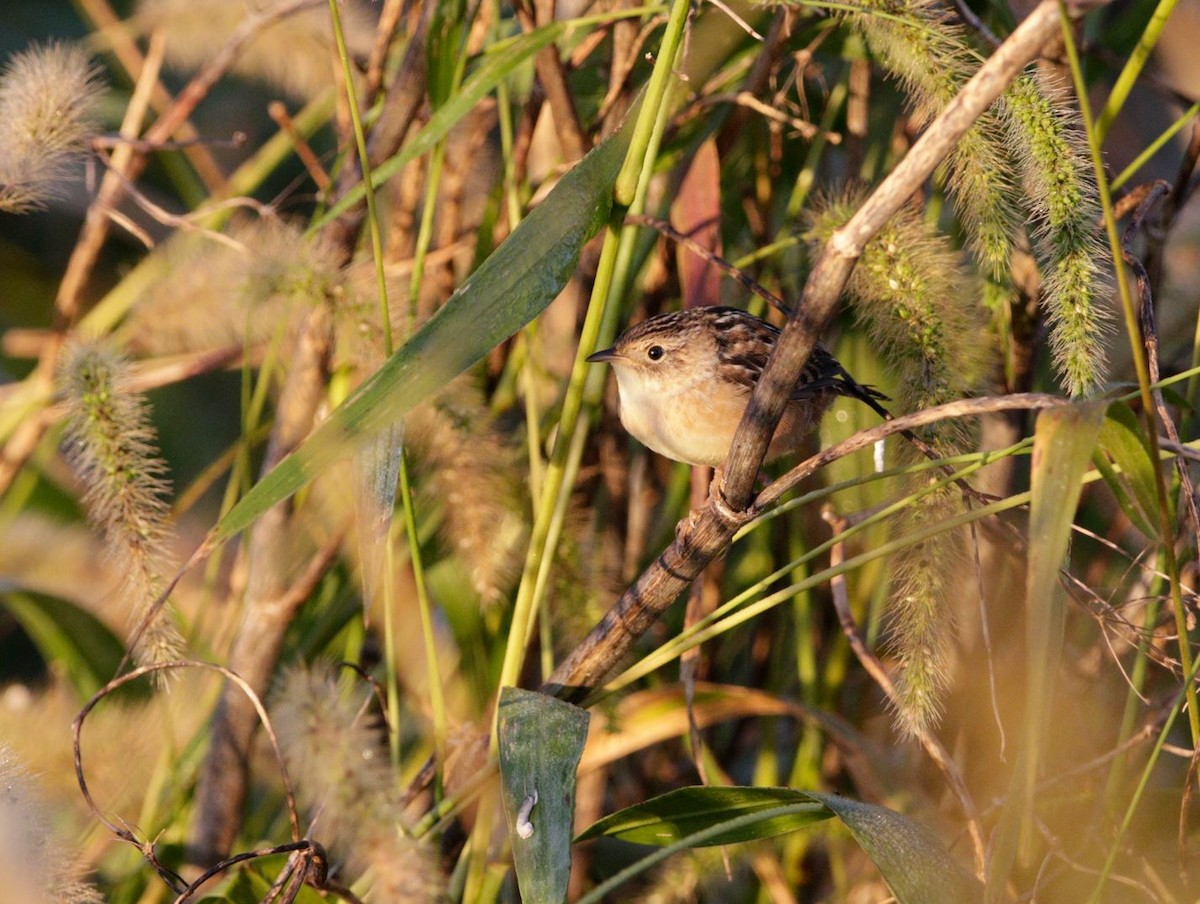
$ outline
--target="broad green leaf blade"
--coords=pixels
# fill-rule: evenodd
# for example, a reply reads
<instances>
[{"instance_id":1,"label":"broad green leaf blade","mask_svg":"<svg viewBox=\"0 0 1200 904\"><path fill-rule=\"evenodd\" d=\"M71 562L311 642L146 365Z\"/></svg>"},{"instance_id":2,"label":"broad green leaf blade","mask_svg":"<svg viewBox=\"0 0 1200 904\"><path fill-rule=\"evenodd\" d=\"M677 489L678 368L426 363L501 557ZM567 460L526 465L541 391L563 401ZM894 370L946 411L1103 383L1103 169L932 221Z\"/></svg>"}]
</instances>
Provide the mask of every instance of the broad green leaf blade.
<instances>
[{"instance_id":1,"label":"broad green leaf blade","mask_svg":"<svg viewBox=\"0 0 1200 904\"><path fill-rule=\"evenodd\" d=\"M1065 620L1064 600L1059 574L1064 565L1083 480L1105 418L1106 403L1100 402L1043 410L1036 421L1031 477L1031 501L1026 589L1029 669L1025 743L1032 756L1027 765L1027 792L1032 793L1048 701L1053 698L1053 678L1058 670Z\"/></svg>"},{"instance_id":2,"label":"broad green leaf blade","mask_svg":"<svg viewBox=\"0 0 1200 904\"><path fill-rule=\"evenodd\" d=\"M1121 471L1118 475L1107 463L1103 455L1095 454L1097 467L1130 520L1150 539L1159 539L1158 500L1154 456L1145 435L1145 427L1126 403L1116 402L1110 405L1099 435L1099 452L1103 452Z\"/></svg>"},{"instance_id":3,"label":"broad green leaf blade","mask_svg":"<svg viewBox=\"0 0 1200 904\"><path fill-rule=\"evenodd\" d=\"M611 836L630 842L654 845L668 845L735 819L740 820L734 829L707 838L702 845L718 845L744 842L788 833L829 818L834 814L806 793L786 788L756 787L689 787L675 790L607 816L592 825L579 836L580 841L602 836ZM764 819L748 823L739 818L762 812ZM779 815L780 807L787 807L789 812Z\"/></svg>"},{"instance_id":4,"label":"broad green leaf blade","mask_svg":"<svg viewBox=\"0 0 1200 904\"><path fill-rule=\"evenodd\" d=\"M499 760L503 802L510 833L515 868L522 899L527 904L561 904L567 895L575 805L576 770L587 739L588 712L550 696L505 686L501 691L498 722Z\"/></svg>"},{"instance_id":5,"label":"broad green leaf blade","mask_svg":"<svg viewBox=\"0 0 1200 904\"><path fill-rule=\"evenodd\" d=\"M0 605L7 609L29 636L45 660L63 668L81 699L88 699L115 675L125 651L123 643L95 616L71 602L41 593L9 586L0 586Z\"/></svg>"},{"instance_id":6,"label":"broad green leaf blade","mask_svg":"<svg viewBox=\"0 0 1200 904\"><path fill-rule=\"evenodd\" d=\"M1003 889L1023 838L1032 830L1033 793L1036 785L1050 701L1054 693L1054 677L1059 670L1065 623L1065 601L1059 573L1064 565L1083 479L1104 423L1107 403L1093 402L1043 410L1036 421L1031 471L1031 498L1026 585L1028 679L1024 696L1026 703L1018 760L1009 786L1008 804L996 833L988 875L987 901L1003 900Z\"/></svg>"},{"instance_id":7,"label":"broad green leaf blade","mask_svg":"<svg viewBox=\"0 0 1200 904\"><path fill-rule=\"evenodd\" d=\"M810 793L809 797L822 803L842 820L871 859L901 904L969 904L982 900L983 885L965 870L946 850L940 841L922 825L889 809L832 795Z\"/></svg>"},{"instance_id":8,"label":"broad green leaf blade","mask_svg":"<svg viewBox=\"0 0 1200 904\"><path fill-rule=\"evenodd\" d=\"M840 817L869 856L901 904L972 904L982 897L982 885L968 874L929 831L906 817L885 808L830 795L777 788L689 788L686 796L674 791L616 815L633 825L638 807L696 813L694 824L705 826L680 837L605 881L580 899L579 904L594 904L623 884L680 850L720 843L715 839L745 836L743 831L759 824L791 819L795 829L832 816ZM720 791L744 792L744 797L731 797L732 805L743 810L716 820L704 813L706 797L716 804ZM614 820L611 816L582 834L581 839L614 832L598 832L596 827ZM752 801L765 803L774 797L775 806L745 806ZM662 801L674 798L669 807L662 807Z\"/></svg>"},{"instance_id":9,"label":"broad green leaf blade","mask_svg":"<svg viewBox=\"0 0 1200 904\"><path fill-rule=\"evenodd\" d=\"M575 269L582 246L598 231L610 213L612 185L626 151L627 137L623 130L603 142L563 177L547 197L481 265L430 320L368 379L296 450L254 486L215 528L218 541L240 532L274 504L290 496L333 462L396 421L415 405L429 397L535 318L559 293Z\"/></svg>"}]
</instances>

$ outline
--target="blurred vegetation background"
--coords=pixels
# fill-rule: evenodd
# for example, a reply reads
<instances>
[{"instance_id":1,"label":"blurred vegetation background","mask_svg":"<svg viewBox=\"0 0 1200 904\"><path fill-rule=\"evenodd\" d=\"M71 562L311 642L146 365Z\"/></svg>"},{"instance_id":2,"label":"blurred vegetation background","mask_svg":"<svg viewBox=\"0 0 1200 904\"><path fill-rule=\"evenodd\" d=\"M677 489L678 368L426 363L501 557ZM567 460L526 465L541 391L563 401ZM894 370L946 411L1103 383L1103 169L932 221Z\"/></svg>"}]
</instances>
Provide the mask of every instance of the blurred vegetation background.
<instances>
[{"instance_id":1,"label":"blurred vegetation background","mask_svg":"<svg viewBox=\"0 0 1200 904\"><path fill-rule=\"evenodd\" d=\"M622 431L607 370L582 363L626 325L680 305L733 304L781 324L784 318L704 258L716 253L794 305L821 250L1034 4L911 0L638 6L619 0L592 3L6 0L0 14L0 514L0 874L18 876L4 901L371 901L518 901L511 851L524 836L500 805L491 740L500 686L539 688L673 539L707 492L709 475L649 453ZM888 394L894 415L965 399L1039 392L1065 403L1040 414L1023 407L923 428L940 470L900 435L832 461L755 520L594 688L574 801L533 804L580 832L625 807L652 802L652 826L684 821L668 792L699 785L830 793L902 815L874 836L834 804L756 841L681 851L656 864L617 831L571 846L567 899L746 902L931 900L1196 901L1197 877L1196 510L1192 481L1200 336L1200 216L1193 198L1200 147L1196 3L1115 0L1073 20L866 248L825 341L855 378ZM813 452L881 422L867 407L843 398L824 419ZM693 830L746 815L750 799L716 798ZM184 889L223 857L280 848ZM669 221L690 243L625 218L626 213ZM375 191L363 190L364 148Z\"/></svg>"}]
</instances>

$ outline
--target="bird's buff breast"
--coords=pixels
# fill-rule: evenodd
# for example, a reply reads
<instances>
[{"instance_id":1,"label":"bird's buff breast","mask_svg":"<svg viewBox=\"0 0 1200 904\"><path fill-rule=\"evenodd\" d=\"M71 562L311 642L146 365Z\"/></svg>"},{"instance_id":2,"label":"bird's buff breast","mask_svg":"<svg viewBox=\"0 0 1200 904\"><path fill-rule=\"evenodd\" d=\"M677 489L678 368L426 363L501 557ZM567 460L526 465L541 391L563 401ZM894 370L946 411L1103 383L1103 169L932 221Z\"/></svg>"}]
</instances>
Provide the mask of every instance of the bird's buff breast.
<instances>
[{"instance_id":1,"label":"bird's buff breast","mask_svg":"<svg viewBox=\"0 0 1200 904\"><path fill-rule=\"evenodd\" d=\"M636 385L637 381L623 380L618 376L621 420L626 430L650 449L672 459L689 463L716 466L724 461L748 399L748 395L711 392L708 386L691 386L679 392L670 393Z\"/></svg>"}]
</instances>

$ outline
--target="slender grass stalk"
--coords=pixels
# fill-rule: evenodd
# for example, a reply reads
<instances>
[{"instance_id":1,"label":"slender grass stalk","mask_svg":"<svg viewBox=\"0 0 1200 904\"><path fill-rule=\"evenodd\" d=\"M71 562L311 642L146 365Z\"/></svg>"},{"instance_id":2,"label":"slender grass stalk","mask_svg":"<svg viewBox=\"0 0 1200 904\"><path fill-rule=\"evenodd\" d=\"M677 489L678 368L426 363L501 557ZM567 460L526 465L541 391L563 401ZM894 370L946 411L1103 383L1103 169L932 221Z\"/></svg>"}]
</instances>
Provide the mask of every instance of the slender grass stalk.
<instances>
[{"instance_id":1,"label":"slender grass stalk","mask_svg":"<svg viewBox=\"0 0 1200 904\"><path fill-rule=\"evenodd\" d=\"M524 402L526 445L529 466L532 513L536 515L540 502L544 480L545 465L541 445L541 417L536 392L537 362L536 357L538 330L537 321L533 321L522 331L518 351L522 355L519 379ZM503 167L503 200L508 219L508 228L511 233L522 219L521 193L517 181L513 156L514 140L512 121L512 106L507 84L503 81L496 87L497 111ZM493 27L497 34L500 20L500 2L496 0Z\"/></svg>"},{"instance_id":2,"label":"slender grass stalk","mask_svg":"<svg viewBox=\"0 0 1200 904\"><path fill-rule=\"evenodd\" d=\"M336 0L329 0L329 4L363 179L370 239L380 305L380 315L385 355L390 357L394 350L383 255L382 236L367 145L350 63ZM430 602L426 588L405 454L401 447L399 475L410 560L417 592L427 664L438 767L444 760L447 725L441 675L438 663ZM385 534L384 623L388 710L394 729L398 724L400 694L396 661L394 611L393 550L390 531ZM389 739L393 767L399 764L399 734L394 730ZM421 268L416 266L413 279L420 278Z\"/></svg>"},{"instance_id":3,"label":"slender grass stalk","mask_svg":"<svg viewBox=\"0 0 1200 904\"><path fill-rule=\"evenodd\" d=\"M552 558L553 550L549 541L558 497L564 491L568 453L581 411L585 373L582 354L578 354L564 401L558 434L548 467L542 495L531 533L521 580L515 602L504 659L499 678L499 687L516 686L536 611L536 586L543 559ZM611 227L605 232L592 299L581 335L580 350L595 348L612 280L618 242L618 231ZM493 730L491 744L494 753L497 737Z\"/></svg>"},{"instance_id":4,"label":"slender grass stalk","mask_svg":"<svg viewBox=\"0 0 1200 904\"><path fill-rule=\"evenodd\" d=\"M1130 799L1121 822L1109 848L1097 882L1087 904L1097 904L1103 899L1102 895L1126 834L1158 763L1160 755L1183 705L1190 695L1186 691L1177 694L1173 705L1165 720L1143 770L1138 783ZM1200 666L1200 657L1184 674L1181 679L1185 688L1193 688Z\"/></svg>"},{"instance_id":5,"label":"slender grass stalk","mask_svg":"<svg viewBox=\"0 0 1200 904\"><path fill-rule=\"evenodd\" d=\"M434 216L438 208L437 202L443 175L447 141L443 140L436 144L428 159L425 179L426 189L413 256L413 268L409 284L407 309L408 319L408 332L412 332L416 325L419 300L424 280L425 263L432 238Z\"/></svg>"},{"instance_id":6,"label":"slender grass stalk","mask_svg":"<svg viewBox=\"0 0 1200 904\"><path fill-rule=\"evenodd\" d=\"M1110 185L1110 191L1114 192L1118 190L1136 174L1159 150L1200 113L1200 101L1192 105L1152 142L1117 176L1113 179Z\"/></svg>"},{"instance_id":7,"label":"slender grass stalk","mask_svg":"<svg viewBox=\"0 0 1200 904\"><path fill-rule=\"evenodd\" d=\"M639 184L644 180L645 163L652 138L654 117L663 110L670 80L674 75L674 65L682 40L690 4L677 1L672 3L653 71L647 86L641 113L633 134L625 163L616 180L613 196L620 207L632 207Z\"/></svg>"},{"instance_id":8,"label":"slender grass stalk","mask_svg":"<svg viewBox=\"0 0 1200 904\"><path fill-rule=\"evenodd\" d=\"M1095 128L1095 139L1097 147L1102 146L1113 122L1123 107L1135 82L1149 59L1160 38L1167 21L1176 6L1177 0L1159 0L1154 13L1121 71L1105 104L1096 119Z\"/></svg>"},{"instance_id":9,"label":"slender grass stalk","mask_svg":"<svg viewBox=\"0 0 1200 904\"><path fill-rule=\"evenodd\" d=\"M1114 749L1120 749L1133 734L1139 705L1144 699L1142 695L1150 665L1149 649L1157 623L1160 609L1159 598L1164 590L1162 578L1156 576L1150 590L1150 597L1147 602L1142 620L1142 632L1138 639L1136 657L1129 673L1129 683L1125 705L1117 735L1113 745ZM1105 791L1101 799L1104 805L1115 809L1123 790L1122 786L1125 773L1124 757L1116 757L1106 781ZM1163 558L1160 549L1159 558Z\"/></svg>"},{"instance_id":10,"label":"slender grass stalk","mask_svg":"<svg viewBox=\"0 0 1200 904\"><path fill-rule=\"evenodd\" d=\"M442 765L445 761L447 733L446 705L438 666L438 652L418 535L416 518L408 472L406 455L401 455L400 484L406 534L409 538L409 549L419 605L422 633L430 683L430 699L434 725L434 744L437 762ZM440 796L440 773L435 779L435 796ZM389 611L394 598L389 596ZM394 731L392 735L398 739L399 733Z\"/></svg>"},{"instance_id":11,"label":"slender grass stalk","mask_svg":"<svg viewBox=\"0 0 1200 904\"><path fill-rule=\"evenodd\" d=\"M1088 140L1110 248L1117 279L1133 365L1135 369L1151 458L1154 462L1161 458L1148 365L1142 340L1137 309L1128 281L1109 188L1100 149L1100 139L1092 114L1072 29L1066 11L1061 9L1064 43ZM1166 478L1161 468L1154 469L1163 556L1170 585L1181 668L1187 675L1192 673L1192 654L1190 646L1186 611L1182 597L1178 563L1174 547L1174 527L1171 523ZM1200 705L1195 688L1189 680L1186 691L1188 718L1193 744L1200 744Z\"/></svg>"},{"instance_id":12,"label":"slender grass stalk","mask_svg":"<svg viewBox=\"0 0 1200 904\"><path fill-rule=\"evenodd\" d=\"M623 230L619 225L610 224L605 234L592 293L568 387L565 395L555 444L547 471L541 501L531 534L529 549L513 611L513 617L498 686L515 686L533 626L533 614L537 611L538 587L544 588L547 582L540 575L554 555L553 527L560 494L571 492L566 480L574 437L580 426L585 390L589 375L595 368L584 360L597 345L604 324L614 319L608 312ZM662 133L670 110L663 102L667 76L672 72L689 5L687 0L675 0L651 81L661 74L663 89L653 104L649 94L640 109L622 172L634 171L640 179L626 201L636 205L639 193L643 199L653 166L651 146ZM493 731L492 744L495 750L496 735ZM617 192L618 205L623 197Z\"/></svg>"}]
</instances>

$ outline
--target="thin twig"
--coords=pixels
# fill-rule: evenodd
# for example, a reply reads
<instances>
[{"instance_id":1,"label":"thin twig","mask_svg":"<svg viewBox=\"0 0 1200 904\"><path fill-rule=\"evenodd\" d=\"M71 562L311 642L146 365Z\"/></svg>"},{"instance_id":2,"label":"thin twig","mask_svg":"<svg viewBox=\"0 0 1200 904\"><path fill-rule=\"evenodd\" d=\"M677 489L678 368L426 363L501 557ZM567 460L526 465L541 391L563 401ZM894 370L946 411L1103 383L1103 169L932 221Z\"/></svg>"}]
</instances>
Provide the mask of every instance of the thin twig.
<instances>
[{"instance_id":1,"label":"thin twig","mask_svg":"<svg viewBox=\"0 0 1200 904\"><path fill-rule=\"evenodd\" d=\"M724 104L733 104L755 111L771 121L790 127L802 138L810 140L820 135L830 144L839 145L842 139L840 134L832 132L824 132L815 124L787 114L765 103L749 92L738 92L707 95L695 103L701 106Z\"/></svg>"},{"instance_id":2,"label":"thin twig","mask_svg":"<svg viewBox=\"0 0 1200 904\"><path fill-rule=\"evenodd\" d=\"M1150 385L1157 384L1160 379L1158 345L1151 285L1147 273L1140 260L1132 253L1131 243L1152 207L1172 191L1172 186L1164 180L1157 180L1136 210L1125 230L1121 240L1123 258L1135 275L1139 292L1139 314L1146 354ZM1195 488L1188 468L1183 459L1176 457L1175 464L1181 487L1181 494L1196 547L1200 551L1200 517L1195 498ZM1177 446L1181 445L1178 429L1166 406L1161 389L1152 388L1151 392L1157 414L1170 441ZM1173 543L1173 537L1163 537L1163 543Z\"/></svg>"},{"instance_id":3,"label":"thin twig","mask_svg":"<svg viewBox=\"0 0 1200 904\"><path fill-rule=\"evenodd\" d=\"M106 816L93 799L85 779L81 743L81 736L83 724L90 712L107 696L125 685L146 675L169 670L192 668L217 672L242 691L253 707L269 740L279 771L285 794L287 812L294 842L301 841L300 826L292 784L270 718L260 698L240 675L220 665L194 660L183 660L144 666L114 678L108 682L90 698L73 720L72 731L75 771L82 795L91 813L119 838L139 848L145 854L148 846L152 851L152 843L139 841L132 831L116 824Z\"/></svg>"},{"instance_id":4,"label":"thin twig","mask_svg":"<svg viewBox=\"0 0 1200 904\"><path fill-rule=\"evenodd\" d=\"M320 192L326 192L332 187L332 181L304 136L297 130L285 104L280 101L272 101L267 108L268 114L292 143L293 149Z\"/></svg>"},{"instance_id":5,"label":"thin twig","mask_svg":"<svg viewBox=\"0 0 1200 904\"><path fill-rule=\"evenodd\" d=\"M798 464L768 486L754 501L753 506L745 511L756 515L776 503L782 496L814 473L833 461L859 450L870 447L882 439L944 420L1005 411L1044 409L1068 404L1062 398L1048 394L1027 393L953 401L933 408L898 416L875 427L858 432L840 443L825 449Z\"/></svg>"}]
</instances>

